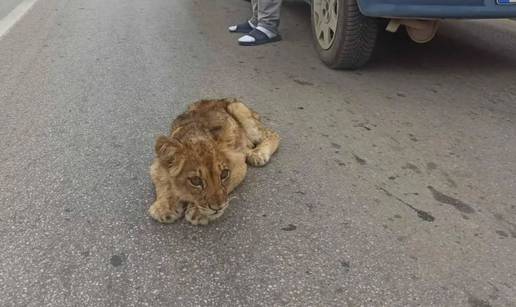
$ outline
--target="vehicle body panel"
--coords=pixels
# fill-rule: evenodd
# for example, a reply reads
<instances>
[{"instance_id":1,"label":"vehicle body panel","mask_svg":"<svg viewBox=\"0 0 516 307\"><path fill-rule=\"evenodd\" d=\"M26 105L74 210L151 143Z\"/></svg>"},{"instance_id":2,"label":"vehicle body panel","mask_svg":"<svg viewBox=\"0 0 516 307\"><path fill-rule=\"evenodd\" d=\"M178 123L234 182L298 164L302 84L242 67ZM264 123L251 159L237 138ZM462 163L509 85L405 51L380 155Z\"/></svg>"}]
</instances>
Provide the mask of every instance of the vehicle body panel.
<instances>
[{"instance_id":1,"label":"vehicle body panel","mask_svg":"<svg viewBox=\"0 0 516 307\"><path fill-rule=\"evenodd\" d=\"M505 18L512 18L516 17L516 3L510 4L508 0L499 0L499 2L504 4L498 4L496 0L357 0L360 10L363 15L372 17L401 18L445 19L443 18L464 19ZM304 0L310 3L310 0Z\"/></svg>"}]
</instances>

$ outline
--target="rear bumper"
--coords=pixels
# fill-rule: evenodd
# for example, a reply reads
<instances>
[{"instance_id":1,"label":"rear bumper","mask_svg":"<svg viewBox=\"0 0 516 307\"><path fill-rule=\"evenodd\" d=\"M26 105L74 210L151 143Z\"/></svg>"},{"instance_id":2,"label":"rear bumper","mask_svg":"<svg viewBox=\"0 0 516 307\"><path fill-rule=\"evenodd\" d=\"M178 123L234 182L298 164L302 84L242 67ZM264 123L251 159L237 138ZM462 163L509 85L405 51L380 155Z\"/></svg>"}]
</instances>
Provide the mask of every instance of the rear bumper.
<instances>
[{"instance_id":1,"label":"rear bumper","mask_svg":"<svg viewBox=\"0 0 516 307\"><path fill-rule=\"evenodd\" d=\"M516 4L510 5L511 4L501 5L497 4L496 0L357 0L362 14L372 17L429 18L445 18L470 19L493 18L511 18L516 17Z\"/></svg>"}]
</instances>

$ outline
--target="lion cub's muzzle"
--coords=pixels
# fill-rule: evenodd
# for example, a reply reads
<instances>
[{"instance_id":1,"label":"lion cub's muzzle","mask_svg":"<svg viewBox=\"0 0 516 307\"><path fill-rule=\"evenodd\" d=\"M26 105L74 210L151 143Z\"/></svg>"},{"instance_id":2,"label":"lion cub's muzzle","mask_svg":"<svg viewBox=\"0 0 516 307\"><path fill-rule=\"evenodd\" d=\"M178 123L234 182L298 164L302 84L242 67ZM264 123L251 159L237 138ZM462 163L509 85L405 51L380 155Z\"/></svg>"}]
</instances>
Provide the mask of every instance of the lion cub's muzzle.
<instances>
[{"instance_id":1,"label":"lion cub's muzzle","mask_svg":"<svg viewBox=\"0 0 516 307\"><path fill-rule=\"evenodd\" d=\"M203 208L208 210L204 210L206 215L215 215L219 213L222 213L227 207L229 203L229 201L227 201L219 205L211 204L210 204L206 207L208 208Z\"/></svg>"}]
</instances>

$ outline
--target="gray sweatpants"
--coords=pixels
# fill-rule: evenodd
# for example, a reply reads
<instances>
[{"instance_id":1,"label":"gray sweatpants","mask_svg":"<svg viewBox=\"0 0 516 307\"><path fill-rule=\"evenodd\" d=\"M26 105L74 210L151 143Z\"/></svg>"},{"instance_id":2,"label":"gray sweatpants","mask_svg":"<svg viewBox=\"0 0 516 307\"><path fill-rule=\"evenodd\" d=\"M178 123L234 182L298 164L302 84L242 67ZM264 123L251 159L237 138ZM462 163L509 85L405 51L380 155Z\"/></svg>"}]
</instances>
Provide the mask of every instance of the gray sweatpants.
<instances>
[{"instance_id":1,"label":"gray sweatpants","mask_svg":"<svg viewBox=\"0 0 516 307\"><path fill-rule=\"evenodd\" d=\"M261 26L276 34L280 33L278 29L280 21L280 9L282 0L251 0L252 6L253 16L250 20L251 23L256 26Z\"/></svg>"}]
</instances>

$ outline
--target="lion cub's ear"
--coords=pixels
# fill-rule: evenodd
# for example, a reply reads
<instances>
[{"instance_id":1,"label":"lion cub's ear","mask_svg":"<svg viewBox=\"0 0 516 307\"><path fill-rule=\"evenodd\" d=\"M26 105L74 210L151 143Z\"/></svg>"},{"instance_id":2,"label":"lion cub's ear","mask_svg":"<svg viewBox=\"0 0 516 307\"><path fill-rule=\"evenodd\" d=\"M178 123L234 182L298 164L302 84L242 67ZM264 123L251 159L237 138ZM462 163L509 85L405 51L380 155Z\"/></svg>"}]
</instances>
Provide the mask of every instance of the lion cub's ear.
<instances>
[{"instance_id":1,"label":"lion cub's ear","mask_svg":"<svg viewBox=\"0 0 516 307\"><path fill-rule=\"evenodd\" d=\"M180 142L172 138L171 138L162 135L157 138L155 146L155 151L158 158L163 164L167 166L171 166L175 160L175 156L180 148L182 146Z\"/></svg>"}]
</instances>

